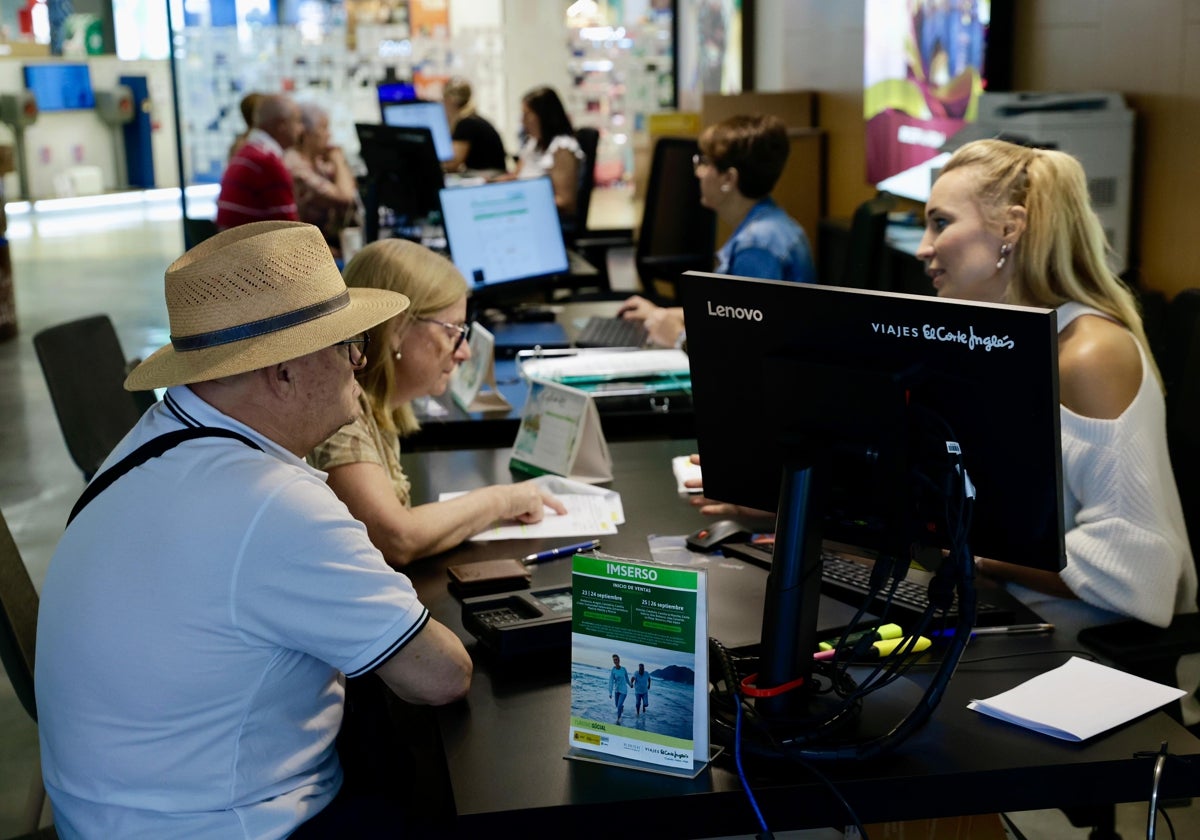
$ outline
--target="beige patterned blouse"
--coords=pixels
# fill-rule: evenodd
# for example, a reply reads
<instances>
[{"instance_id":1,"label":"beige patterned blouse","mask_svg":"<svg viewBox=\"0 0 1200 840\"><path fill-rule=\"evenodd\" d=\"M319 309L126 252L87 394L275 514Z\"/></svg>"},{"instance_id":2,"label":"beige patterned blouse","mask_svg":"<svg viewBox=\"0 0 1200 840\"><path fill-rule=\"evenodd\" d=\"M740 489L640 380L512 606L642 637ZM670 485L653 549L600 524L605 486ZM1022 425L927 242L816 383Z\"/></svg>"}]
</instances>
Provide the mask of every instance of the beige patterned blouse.
<instances>
[{"instance_id":1,"label":"beige patterned blouse","mask_svg":"<svg viewBox=\"0 0 1200 840\"><path fill-rule=\"evenodd\" d=\"M323 443L317 446L308 457L309 463L318 469L327 471L331 468L354 463L374 463L384 467L392 481L398 500L407 507L411 507L410 484L401 466L399 440L397 435L384 433L376 422L365 395L360 397L362 412L359 418L352 423L343 427Z\"/></svg>"}]
</instances>

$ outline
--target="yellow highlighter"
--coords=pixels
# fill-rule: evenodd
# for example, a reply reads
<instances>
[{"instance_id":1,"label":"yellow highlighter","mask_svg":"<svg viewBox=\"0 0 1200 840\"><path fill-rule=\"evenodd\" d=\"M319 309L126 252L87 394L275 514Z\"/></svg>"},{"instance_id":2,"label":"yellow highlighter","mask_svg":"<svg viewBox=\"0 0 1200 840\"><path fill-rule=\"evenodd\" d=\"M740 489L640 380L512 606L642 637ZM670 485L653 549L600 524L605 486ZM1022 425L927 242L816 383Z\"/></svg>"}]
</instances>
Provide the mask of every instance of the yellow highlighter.
<instances>
[{"instance_id":1,"label":"yellow highlighter","mask_svg":"<svg viewBox=\"0 0 1200 840\"><path fill-rule=\"evenodd\" d=\"M930 639L919 635L911 645L907 645L909 638L897 638L880 640L872 645L872 651L867 652L865 658L880 658L892 655L898 651L902 651L906 655L919 653L929 648L931 644Z\"/></svg>"},{"instance_id":2,"label":"yellow highlighter","mask_svg":"<svg viewBox=\"0 0 1200 840\"><path fill-rule=\"evenodd\" d=\"M864 637L872 637L875 641L899 639L904 635L901 626L889 622L871 630L859 631L847 634L844 644L847 648L855 645ZM832 650L841 640L840 636L820 642L817 648L821 651Z\"/></svg>"}]
</instances>

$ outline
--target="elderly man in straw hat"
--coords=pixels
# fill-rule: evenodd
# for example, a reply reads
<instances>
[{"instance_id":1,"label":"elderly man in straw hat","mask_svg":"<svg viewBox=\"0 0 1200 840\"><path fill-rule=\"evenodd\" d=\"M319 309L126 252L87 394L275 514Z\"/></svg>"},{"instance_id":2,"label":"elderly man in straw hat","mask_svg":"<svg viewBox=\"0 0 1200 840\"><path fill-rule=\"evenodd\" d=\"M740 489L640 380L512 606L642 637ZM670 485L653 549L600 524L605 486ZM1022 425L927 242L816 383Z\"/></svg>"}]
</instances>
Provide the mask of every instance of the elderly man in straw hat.
<instances>
[{"instance_id":1,"label":"elderly man in straw hat","mask_svg":"<svg viewBox=\"0 0 1200 840\"><path fill-rule=\"evenodd\" d=\"M36 679L44 776L62 837L284 837L296 830L337 833L364 811L338 792L344 777L334 745L344 716L342 678L373 672L401 698L419 704L443 704L463 696L469 684L472 664L457 636L430 617L405 576L392 570L303 455L359 412L354 371L366 361L365 330L404 310L410 302L400 293L346 288L318 229L293 222L261 222L230 229L196 246L168 268L164 282L172 340L129 374L129 389L169 388L113 452L77 506L49 567L41 601ZM366 836L352 822L347 836Z\"/></svg>"}]
</instances>

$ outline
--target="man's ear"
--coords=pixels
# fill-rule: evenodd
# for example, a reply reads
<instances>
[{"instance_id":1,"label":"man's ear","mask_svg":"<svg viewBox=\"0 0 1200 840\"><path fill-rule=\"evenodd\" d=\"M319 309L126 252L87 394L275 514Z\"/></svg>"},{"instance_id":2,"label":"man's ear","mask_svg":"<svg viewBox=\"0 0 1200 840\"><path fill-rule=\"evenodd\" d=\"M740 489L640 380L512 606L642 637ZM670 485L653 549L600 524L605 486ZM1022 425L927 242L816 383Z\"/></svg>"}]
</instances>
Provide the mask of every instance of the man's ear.
<instances>
[{"instance_id":1,"label":"man's ear","mask_svg":"<svg viewBox=\"0 0 1200 840\"><path fill-rule=\"evenodd\" d=\"M268 387L272 393L278 396L283 396L290 393L294 390L296 373L288 361L264 368L259 371L264 378Z\"/></svg>"}]
</instances>

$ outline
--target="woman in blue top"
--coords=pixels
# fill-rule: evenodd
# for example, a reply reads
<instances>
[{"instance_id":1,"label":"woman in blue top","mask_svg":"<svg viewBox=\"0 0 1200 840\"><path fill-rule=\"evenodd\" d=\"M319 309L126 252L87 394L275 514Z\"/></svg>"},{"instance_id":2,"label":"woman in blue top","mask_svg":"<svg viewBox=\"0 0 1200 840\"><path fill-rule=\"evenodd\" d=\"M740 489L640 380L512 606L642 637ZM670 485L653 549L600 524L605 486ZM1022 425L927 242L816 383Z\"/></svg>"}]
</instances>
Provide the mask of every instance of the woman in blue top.
<instances>
[{"instance_id":1,"label":"woman in blue top","mask_svg":"<svg viewBox=\"0 0 1200 840\"><path fill-rule=\"evenodd\" d=\"M700 184L701 203L715 212L735 232L716 253L716 273L799 282L815 282L815 269L807 236L802 227L771 199L770 193L782 173L790 148L784 122L772 115L737 115L705 128L698 141L700 153L694 157L694 173ZM620 309L623 317L644 322L652 342L665 346L680 345L683 334L683 310L677 307L661 308L639 296L630 297Z\"/></svg>"}]
</instances>

